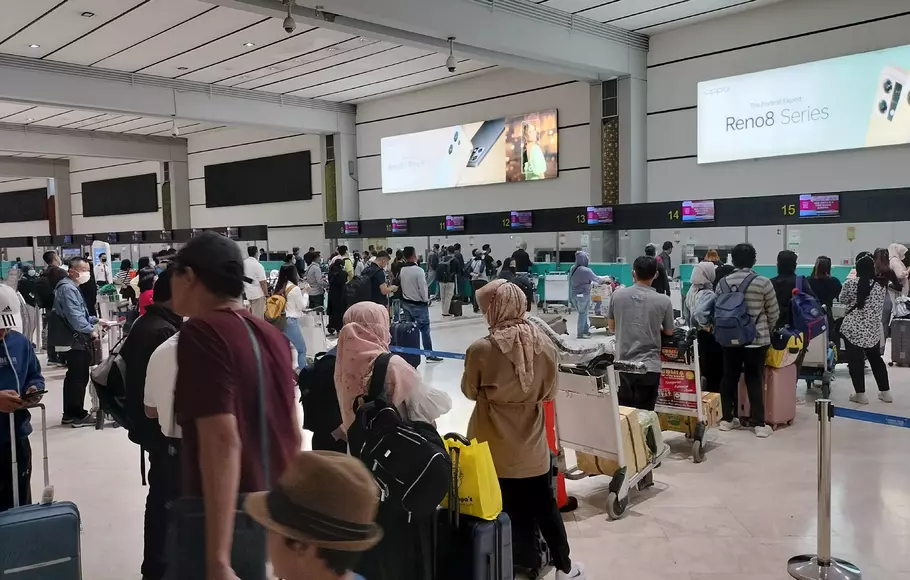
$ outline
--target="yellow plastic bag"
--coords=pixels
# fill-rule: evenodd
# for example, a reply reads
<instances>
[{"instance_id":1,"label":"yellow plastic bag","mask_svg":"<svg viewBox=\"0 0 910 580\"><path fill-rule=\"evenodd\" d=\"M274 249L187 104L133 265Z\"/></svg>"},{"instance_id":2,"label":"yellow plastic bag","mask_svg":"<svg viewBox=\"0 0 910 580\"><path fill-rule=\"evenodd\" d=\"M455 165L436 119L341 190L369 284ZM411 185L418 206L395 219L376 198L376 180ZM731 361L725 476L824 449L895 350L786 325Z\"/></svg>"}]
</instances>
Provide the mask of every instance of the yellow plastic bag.
<instances>
[{"instance_id":1,"label":"yellow plastic bag","mask_svg":"<svg viewBox=\"0 0 910 580\"><path fill-rule=\"evenodd\" d=\"M488 442L480 443L475 439L467 443L461 437L457 439L448 434L443 441L452 459L453 473L457 478L460 509L460 513L487 520L495 520L502 510L502 495ZM442 507L448 507L448 496L442 500Z\"/></svg>"}]
</instances>

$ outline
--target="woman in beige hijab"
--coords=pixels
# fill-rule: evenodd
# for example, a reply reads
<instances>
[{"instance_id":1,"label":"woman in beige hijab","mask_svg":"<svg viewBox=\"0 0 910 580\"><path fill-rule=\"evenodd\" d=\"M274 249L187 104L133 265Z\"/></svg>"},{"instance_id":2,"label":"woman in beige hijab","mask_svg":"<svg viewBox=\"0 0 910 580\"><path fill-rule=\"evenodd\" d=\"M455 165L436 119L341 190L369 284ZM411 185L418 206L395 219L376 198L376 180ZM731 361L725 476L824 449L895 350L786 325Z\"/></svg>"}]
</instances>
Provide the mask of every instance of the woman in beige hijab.
<instances>
[{"instance_id":1,"label":"woman in beige hijab","mask_svg":"<svg viewBox=\"0 0 910 580\"><path fill-rule=\"evenodd\" d=\"M513 548L516 566L522 564L522 556L535 550L535 528L539 529L548 545L559 580L586 578L582 564L571 562L566 532L551 485L550 454L546 439L543 402L553 400L556 394L557 366L555 349L546 337L525 319L526 299L521 287L505 280L496 280L477 290L477 300L489 326L489 335L474 342L466 352L462 389L466 397L476 402L468 429L468 437L489 443L502 492L503 508L512 521Z\"/></svg>"}]
</instances>

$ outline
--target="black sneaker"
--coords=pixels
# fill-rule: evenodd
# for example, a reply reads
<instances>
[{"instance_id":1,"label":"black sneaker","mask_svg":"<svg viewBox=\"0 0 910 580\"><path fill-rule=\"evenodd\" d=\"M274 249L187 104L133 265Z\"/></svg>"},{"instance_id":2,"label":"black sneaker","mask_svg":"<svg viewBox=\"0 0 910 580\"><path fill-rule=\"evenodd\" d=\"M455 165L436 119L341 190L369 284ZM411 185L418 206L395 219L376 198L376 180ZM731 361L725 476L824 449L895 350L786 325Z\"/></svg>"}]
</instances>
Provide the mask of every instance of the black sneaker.
<instances>
[{"instance_id":1,"label":"black sneaker","mask_svg":"<svg viewBox=\"0 0 910 580\"><path fill-rule=\"evenodd\" d=\"M427 356L426 359L427 362L442 362L443 360L442 358L435 356Z\"/></svg>"},{"instance_id":2,"label":"black sneaker","mask_svg":"<svg viewBox=\"0 0 910 580\"><path fill-rule=\"evenodd\" d=\"M74 418L66 416L63 416L62 421L61 419L61 424L65 425L69 425L73 423L74 422Z\"/></svg>"},{"instance_id":3,"label":"black sneaker","mask_svg":"<svg viewBox=\"0 0 910 580\"><path fill-rule=\"evenodd\" d=\"M96 427L96 418L92 415L89 414L81 419L77 419L73 420L70 424L72 428L91 427Z\"/></svg>"}]
</instances>

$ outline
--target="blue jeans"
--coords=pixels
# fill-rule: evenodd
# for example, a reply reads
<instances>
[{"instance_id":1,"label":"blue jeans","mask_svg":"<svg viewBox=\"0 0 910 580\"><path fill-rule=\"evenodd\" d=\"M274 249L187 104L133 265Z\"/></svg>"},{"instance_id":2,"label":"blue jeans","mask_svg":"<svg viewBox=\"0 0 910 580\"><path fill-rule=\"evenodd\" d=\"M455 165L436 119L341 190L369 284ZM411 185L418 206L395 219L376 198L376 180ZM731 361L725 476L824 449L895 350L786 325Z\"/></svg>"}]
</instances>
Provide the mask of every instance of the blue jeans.
<instances>
[{"instance_id":1,"label":"blue jeans","mask_svg":"<svg viewBox=\"0 0 910 580\"><path fill-rule=\"evenodd\" d=\"M285 335L298 353L298 366L302 369L307 365L306 356L307 350L305 341L297 318L287 318L287 327L284 332Z\"/></svg>"},{"instance_id":2,"label":"blue jeans","mask_svg":"<svg viewBox=\"0 0 910 580\"><path fill-rule=\"evenodd\" d=\"M578 313L577 328L577 337L580 338L590 331L589 316L589 309L591 302L591 294L586 294L582 295L573 295L573 302Z\"/></svg>"},{"instance_id":3,"label":"blue jeans","mask_svg":"<svg viewBox=\"0 0 910 580\"><path fill-rule=\"evenodd\" d=\"M409 303L401 301L401 306L403 311L406 315L405 319L416 323L418 329L421 334L422 346L423 350L432 350L432 342L430 334L429 306Z\"/></svg>"}]
</instances>

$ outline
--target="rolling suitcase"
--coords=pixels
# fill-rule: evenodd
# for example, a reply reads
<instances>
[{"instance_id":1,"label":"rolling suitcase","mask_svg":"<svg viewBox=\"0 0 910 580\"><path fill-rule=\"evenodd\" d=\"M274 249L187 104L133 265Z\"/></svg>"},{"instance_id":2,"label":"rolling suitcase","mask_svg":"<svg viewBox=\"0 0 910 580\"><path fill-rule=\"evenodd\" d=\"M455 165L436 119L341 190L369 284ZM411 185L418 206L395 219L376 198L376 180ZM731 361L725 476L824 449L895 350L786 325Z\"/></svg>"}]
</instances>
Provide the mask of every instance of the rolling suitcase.
<instances>
[{"instance_id":1,"label":"rolling suitcase","mask_svg":"<svg viewBox=\"0 0 910 580\"><path fill-rule=\"evenodd\" d=\"M795 418L796 412L796 385L798 377L796 364L781 368L765 367L763 378L763 397L765 412L765 423L773 427L791 424ZM742 376L739 383L738 406L740 418L747 422L751 416L751 409L744 379Z\"/></svg>"},{"instance_id":2,"label":"rolling suitcase","mask_svg":"<svg viewBox=\"0 0 910 580\"><path fill-rule=\"evenodd\" d=\"M505 512L501 512L495 520L489 521L460 513L458 482L455 474L459 473L457 452L453 456L453 480L450 485L448 507L437 509L437 522L434 539L435 567L434 580L513 580L512 535L511 521Z\"/></svg>"},{"instance_id":3,"label":"rolling suitcase","mask_svg":"<svg viewBox=\"0 0 910 580\"><path fill-rule=\"evenodd\" d=\"M18 465L15 443L14 421L10 421L11 433L14 508L0 514L0 575L18 580L77 580L82 578L80 555L80 516L76 505L70 502L53 502L53 490L49 484L46 429L46 410L42 404L30 408L41 408L41 435L43 450L44 491L42 503L37 505L19 506Z\"/></svg>"},{"instance_id":4,"label":"rolling suitcase","mask_svg":"<svg viewBox=\"0 0 910 580\"><path fill-rule=\"evenodd\" d=\"M462 300L458 297L454 297L451 302L449 310L449 314L450 314L456 317L460 317L463 316L463 304Z\"/></svg>"},{"instance_id":5,"label":"rolling suitcase","mask_svg":"<svg viewBox=\"0 0 910 580\"><path fill-rule=\"evenodd\" d=\"M401 313L402 311L399 305L399 310L390 327L391 341L391 346L419 349L421 348L421 336L416 323L409 319L406 321L401 321ZM414 368L418 368L421 362L421 356L416 354L411 354L397 353L403 358Z\"/></svg>"},{"instance_id":6,"label":"rolling suitcase","mask_svg":"<svg viewBox=\"0 0 910 580\"><path fill-rule=\"evenodd\" d=\"M891 338L891 362L896 365L903 367L910 366L910 319L894 319L891 324L890 332Z\"/></svg>"}]
</instances>

